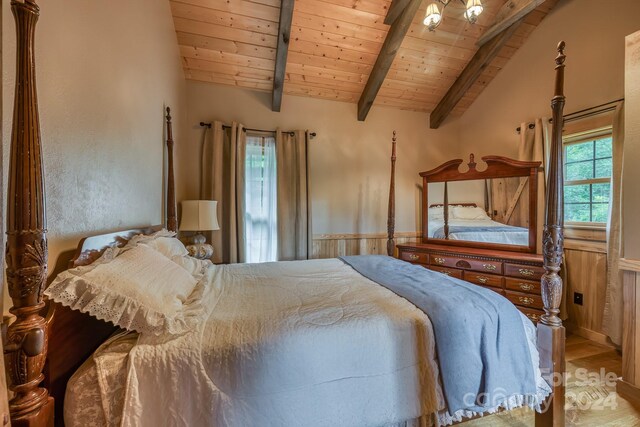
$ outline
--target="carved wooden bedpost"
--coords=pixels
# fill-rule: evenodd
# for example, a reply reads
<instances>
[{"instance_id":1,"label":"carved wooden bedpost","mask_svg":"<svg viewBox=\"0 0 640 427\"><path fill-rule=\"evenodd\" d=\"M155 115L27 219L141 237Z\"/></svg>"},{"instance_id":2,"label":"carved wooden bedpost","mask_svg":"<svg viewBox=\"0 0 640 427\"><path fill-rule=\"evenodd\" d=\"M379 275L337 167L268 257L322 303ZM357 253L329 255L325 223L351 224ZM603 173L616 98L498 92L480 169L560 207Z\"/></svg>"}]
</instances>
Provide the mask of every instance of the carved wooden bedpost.
<instances>
[{"instance_id":1,"label":"carved wooden bedpost","mask_svg":"<svg viewBox=\"0 0 640 427\"><path fill-rule=\"evenodd\" d=\"M173 147L174 143L172 133L172 124L170 112L170 107L166 107L167 135L168 165L167 188L167 205L166 212L167 216L166 220L167 222L166 226L169 231L177 232L177 221L176 208L175 189L174 176L173 153Z\"/></svg>"},{"instance_id":2,"label":"carved wooden bedpost","mask_svg":"<svg viewBox=\"0 0 640 427\"><path fill-rule=\"evenodd\" d=\"M543 250L545 274L542 278L542 296L545 312L538 325L538 346L540 354L540 366L543 374L552 387L553 395L546 403L547 409L545 413L536 414L536 426L564 426L565 386L564 382L565 364L565 330L558 315L563 293L563 282L559 274L563 256L563 226L564 222L563 201L563 148L562 143L564 96L564 67L565 57L564 53L565 43L560 41L556 61L556 75L554 96L551 103L553 114L553 127L547 187L545 222L543 233Z\"/></svg>"},{"instance_id":3,"label":"carved wooden bedpost","mask_svg":"<svg viewBox=\"0 0 640 427\"><path fill-rule=\"evenodd\" d=\"M446 241L449 237L449 213L448 190L448 183L446 180L444 183L443 206L444 234L444 238Z\"/></svg>"},{"instance_id":4,"label":"carved wooden bedpost","mask_svg":"<svg viewBox=\"0 0 640 427\"><path fill-rule=\"evenodd\" d=\"M391 169L390 187L388 207L388 219L387 226L388 228L387 232L388 236L387 245L387 252L388 256L394 256L395 252L395 243L394 239L395 225L395 173L396 151L396 130L393 131L392 144Z\"/></svg>"},{"instance_id":5,"label":"carved wooden bedpost","mask_svg":"<svg viewBox=\"0 0 640 427\"><path fill-rule=\"evenodd\" d=\"M10 402L11 421L14 426L44 426L53 425L53 400L46 389L38 386L44 379L42 372L47 353L48 340L46 321L39 313L43 308L42 292L47 278L47 254L45 199L45 191L36 85L34 45L35 28L39 15L39 8L35 0L12 1L11 5L16 24L17 38L16 83L8 181L6 271L9 293L14 304L10 311L17 318L8 328L4 352L10 390L15 393Z\"/></svg>"}]
</instances>

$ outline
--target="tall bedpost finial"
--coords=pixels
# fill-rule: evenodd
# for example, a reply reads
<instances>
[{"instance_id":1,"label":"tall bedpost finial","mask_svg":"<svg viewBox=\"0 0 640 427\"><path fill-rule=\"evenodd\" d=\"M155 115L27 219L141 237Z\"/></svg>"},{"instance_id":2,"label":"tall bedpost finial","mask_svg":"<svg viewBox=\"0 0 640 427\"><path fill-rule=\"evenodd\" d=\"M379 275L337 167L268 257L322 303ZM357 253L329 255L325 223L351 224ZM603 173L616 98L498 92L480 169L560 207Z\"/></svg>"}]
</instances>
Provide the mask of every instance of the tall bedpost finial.
<instances>
[{"instance_id":1,"label":"tall bedpost finial","mask_svg":"<svg viewBox=\"0 0 640 427\"><path fill-rule=\"evenodd\" d=\"M558 45L556 60L555 93L551 103L553 114L553 128L550 152L546 200L545 224L543 231L543 252L546 272L542 280L542 293L545 313L541 319L542 323L552 326L561 326L562 322L558 316L562 297L563 282L559 274L562 261L563 249L563 237L562 230L564 223L563 194L564 179L563 174L563 151L562 142L563 120L563 111L565 103L564 90L565 44L562 40Z\"/></svg>"},{"instance_id":2,"label":"tall bedpost finial","mask_svg":"<svg viewBox=\"0 0 640 427\"><path fill-rule=\"evenodd\" d=\"M6 274L9 292L13 305L9 311L17 318L8 328L4 345L4 354L10 390L15 394L9 403L12 424L17 425L53 425L53 400L46 389L39 386L44 378L42 371L46 360L48 343L47 324L41 313L45 305L42 298L42 292L46 283L48 254L46 232L45 191L39 118L36 88L35 61L35 29L40 10L34 0L17 1L13 0L11 6L16 26L16 79L9 166L7 212Z\"/></svg>"},{"instance_id":3,"label":"tall bedpost finial","mask_svg":"<svg viewBox=\"0 0 640 427\"><path fill-rule=\"evenodd\" d=\"M565 43L561 42L558 46L556 61L555 91L551 103L553 114L553 125L547 182L545 221L543 231L543 242L544 274L541 280L541 293L544 311L537 328L537 337L540 356L540 368L543 376L552 388L552 393L542 406L545 410L541 413L536 413L535 422L536 427L559 427L565 425L565 360L564 356L565 344L565 330L559 317L559 309L563 294L563 282L559 273L563 257L563 225L564 221L563 202L563 148L562 143L564 98L564 67L565 57L564 53Z\"/></svg>"},{"instance_id":4,"label":"tall bedpost finial","mask_svg":"<svg viewBox=\"0 0 640 427\"><path fill-rule=\"evenodd\" d=\"M395 252L395 243L394 239L395 227L395 173L396 151L396 132L394 129L392 140L391 170L390 186L388 210L387 232L388 236L387 245L387 256L394 256Z\"/></svg>"},{"instance_id":5,"label":"tall bedpost finial","mask_svg":"<svg viewBox=\"0 0 640 427\"><path fill-rule=\"evenodd\" d=\"M557 51L558 53L555 59L556 67L555 66L556 72L554 98L559 97L564 98L564 74L565 62L566 56L564 52L566 45L564 41L560 41L557 47Z\"/></svg>"},{"instance_id":6,"label":"tall bedpost finial","mask_svg":"<svg viewBox=\"0 0 640 427\"><path fill-rule=\"evenodd\" d=\"M174 176L173 147L174 143L173 138L171 113L170 107L166 107L167 139L167 152L168 150L167 159L168 170L167 177L167 196L166 219L166 226L169 231L177 232L177 221L176 206L175 189Z\"/></svg>"}]
</instances>

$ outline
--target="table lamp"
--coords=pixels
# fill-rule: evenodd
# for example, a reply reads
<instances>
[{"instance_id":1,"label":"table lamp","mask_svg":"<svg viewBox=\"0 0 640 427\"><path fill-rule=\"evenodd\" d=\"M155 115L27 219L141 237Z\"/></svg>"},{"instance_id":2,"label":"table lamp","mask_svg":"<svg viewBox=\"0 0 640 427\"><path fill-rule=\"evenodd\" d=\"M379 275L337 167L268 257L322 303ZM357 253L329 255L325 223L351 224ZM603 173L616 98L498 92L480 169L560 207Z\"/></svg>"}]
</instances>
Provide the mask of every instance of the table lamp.
<instances>
[{"instance_id":1,"label":"table lamp","mask_svg":"<svg viewBox=\"0 0 640 427\"><path fill-rule=\"evenodd\" d=\"M220 230L217 218L217 201L205 200L187 200L181 202L182 210L182 215L180 225L180 231L191 231L198 232L203 231ZM206 243L206 237L198 233L191 238L191 243L185 246L191 256L200 259L204 259L211 258L213 254L213 248L211 244Z\"/></svg>"}]
</instances>

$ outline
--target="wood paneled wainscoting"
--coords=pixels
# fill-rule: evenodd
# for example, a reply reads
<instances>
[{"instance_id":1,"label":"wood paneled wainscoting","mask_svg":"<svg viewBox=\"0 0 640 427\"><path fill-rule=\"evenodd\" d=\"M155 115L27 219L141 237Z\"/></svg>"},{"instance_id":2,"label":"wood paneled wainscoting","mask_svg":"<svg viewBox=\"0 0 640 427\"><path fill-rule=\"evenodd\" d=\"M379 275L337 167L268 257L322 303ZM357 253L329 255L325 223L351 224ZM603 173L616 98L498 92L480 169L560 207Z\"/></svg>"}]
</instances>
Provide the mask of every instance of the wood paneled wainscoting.
<instances>
[{"instance_id":1,"label":"wood paneled wainscoting","mask_svg":"<svg viewBox=\"0 0 640 427\"><path fill-rule=\"evenodd\" d=\"M313 236L313 258L332 258L340 256L355 255L386 255L387 233L386 233L364 234L319 234ZM395 233L395 240L396 244L414 243L420 240L421 232L405 232Z\"/></svg>"},{"instance_id":2,"label":"wood paneled wainscoting","mask_svg":"<svg viewBox=\"0 0 640 427\"><path fill-rule=\"evenodd\" d=\"M624 271L623 290L623 331L622 354L622 378L618 383L618 391L626 398L640 404L640 329L637 324L640 319L640 260L621 259L619 267Z\"/></svg>"},{"instance_id":3,"label":"wood paneled wainscoting","mask_svg":"<svg viewBox=\"0 0 640 427\"><path fill-rule=\"evenodd\" d=\"M565 266L567 275L566 304L567 317L566 327L572 333L605 345L611 345L603 331L603 318L606 295L607 271L607 262L606 231L601 229L571 228L565 227ZM574 304L574 293L579 293L583 295L583 305Z\"/></svg>"}]
</instances>

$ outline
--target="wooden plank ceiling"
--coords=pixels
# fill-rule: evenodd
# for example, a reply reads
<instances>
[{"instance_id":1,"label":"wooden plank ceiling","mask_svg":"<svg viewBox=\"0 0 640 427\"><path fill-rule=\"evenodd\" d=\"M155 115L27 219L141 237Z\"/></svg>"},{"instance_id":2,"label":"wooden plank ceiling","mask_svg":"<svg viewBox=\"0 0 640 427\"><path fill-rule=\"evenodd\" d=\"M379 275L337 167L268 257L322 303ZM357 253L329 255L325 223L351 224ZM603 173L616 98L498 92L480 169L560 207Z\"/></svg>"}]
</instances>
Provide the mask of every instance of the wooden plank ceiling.
<instances>
[{"instance_id":1,"label":"wooden plank ceiling","mask_svg":"<svg viewBox=\"0 0 640 427\"><path fill-rule=\"evenodd\" d=\"M389 29L384 20L391 0L295 0L283 93L357 103ZM262 91L272 91L281 0L170 0L180 50L187 79L237 86ZM444 96L476 52L478 38L494 23L496 15L506 0L483 0L485 10L473 26L463 18L464 6L455 0L446 8L442 24L432 33L422 23L429 0L424 0L416 15L373 104L426 112L431 112ZM548 0L531 12L453 109L452 115L460 115L469 107L558 1Z\"/></svg>"}]
</instances>

